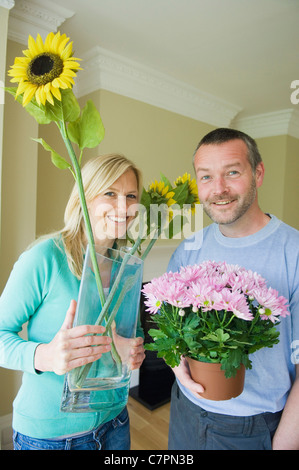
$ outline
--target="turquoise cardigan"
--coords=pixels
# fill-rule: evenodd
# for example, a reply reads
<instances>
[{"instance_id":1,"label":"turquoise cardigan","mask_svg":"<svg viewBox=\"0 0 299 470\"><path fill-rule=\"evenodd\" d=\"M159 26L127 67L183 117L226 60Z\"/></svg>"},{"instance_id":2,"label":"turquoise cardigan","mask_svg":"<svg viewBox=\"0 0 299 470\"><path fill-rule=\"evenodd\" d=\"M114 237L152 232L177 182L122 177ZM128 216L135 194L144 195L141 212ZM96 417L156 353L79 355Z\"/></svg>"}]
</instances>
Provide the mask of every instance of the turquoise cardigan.
<instances>
[{"instance_id":1,"label":"turquoise cardigan","mask_svg":"<svg viewBox=\"0 0 299 470\"><path fill-rule=\"evenodd\" d=\"M87 413L66 413L60 411L61 400L64 382L64 377L51 372L38 373L34 367L34 356L36 348L40 343L49 343L59 330L63 322L71 300L78 298L80 282L70 271L64 250L58 247L52 238L39 243L32 248L22 254L14 266L9 279L0 299L0 366L24 372L21 386L13 405L13 428L20 433L36 438L47 439L88 431L114 418L121 410ZM19 334L26 323L28 340L23 339ZM144 336L138 322L137 336Z\"/></svg>"}]
</instances>

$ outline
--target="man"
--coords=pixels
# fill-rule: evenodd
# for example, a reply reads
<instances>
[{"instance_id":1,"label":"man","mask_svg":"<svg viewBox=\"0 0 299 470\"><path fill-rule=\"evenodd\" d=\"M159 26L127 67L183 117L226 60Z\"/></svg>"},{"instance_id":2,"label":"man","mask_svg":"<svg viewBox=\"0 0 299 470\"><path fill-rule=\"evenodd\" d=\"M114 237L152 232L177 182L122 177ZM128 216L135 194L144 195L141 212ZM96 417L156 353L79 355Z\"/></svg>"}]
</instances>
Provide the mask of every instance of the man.
<instances>
[{"instance_id":1,"label":"man","mask_svg":"<svg viewBox=\"0 0 299 470\"><path fill-rule=\"evenodd\" d=\"M288 299L290 315L282 320L278 327L280 331L280 342L272 348L265 348L251 355L252 369L246 371L244 391L239 397L225 401L213 401L201 398L202 386L191 379L186 360L182 358L180 365L174 369L177 378L172 391L169 436L169 449L223 449L227 450L292 449L299 449L299 361L292 349L299 344L299 232L280 221L273 215L265 214L259 206L257 190L262 184L264 176L264 166L255 141L244 133L231 129L216 129L204 137L198 145L194 155L194 161L199 197L205 211L214 223L181 243L171 258L168 269L175 272L182 266L197 264L207 259L239 265L257 272L265 278L268 284Z\"/></svg>"}]
</instances>

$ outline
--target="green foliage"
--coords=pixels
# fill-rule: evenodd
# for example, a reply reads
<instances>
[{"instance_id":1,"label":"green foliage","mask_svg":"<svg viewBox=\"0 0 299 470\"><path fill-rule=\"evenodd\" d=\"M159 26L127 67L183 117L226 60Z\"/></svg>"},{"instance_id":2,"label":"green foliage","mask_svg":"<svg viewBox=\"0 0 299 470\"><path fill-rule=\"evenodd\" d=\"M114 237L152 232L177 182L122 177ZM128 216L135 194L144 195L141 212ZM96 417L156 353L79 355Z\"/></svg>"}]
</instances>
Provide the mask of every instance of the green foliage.
<instances>
[{"instance_id":1,"label":"green foliage","mask_svg":"<svg viewBox=\"0 0 299 470\"><path fill-rule=\"evenodd\" d=\"M67 135L63 136L65 143L68 138L74 143L77 144L82 153L83 148L94 148L103 140L105 133L104 127L99 113L91 100L87 102L81 113L80 107L72 89L63 89L61 92L61 102L54 97L54 106L47 102L45 106L37 104L35 97L23 108L40 124L48 124L55 121L60 130L68 123ZM41 144L43 148L51 153L51 159L53 164L60 169L70 169L74 176L73 166L61 156L49 145L41 138L36 138L31 139ZM20 95L16 97L17 87L8 87L4 89L9 93L14 96L17 101L22 104L23 97ZM74 154L71 148L68 154ZM67 144L68 149L71 147Z\"/></svg>"},{"instance_id":2,"label":"green foliage","mask_svg":"<svg viewBox=\"0 0 299 470\"><path fill-rule=\"evenodd\" d=\"M105 133L104 127L99 113L91 100L88 100L86 104L77 120L69 123L68 130L68 135L71 141L77 144L81 151L85 148L94 148L103 140Z\"/></svg>"},{"instance_id":3,"label":"green foliage","mask_svg":"<svg viewBox=\"0 0 299 470\"><path fill-rule=\"evenodd\" d=\"M34 98L32 98L32 99L24 108L37 122L39 124L48 124L52 121L45 114L44 109L41 109ZM16 101L22 104L23 97L22 95L16 96L17 87L6 87L5 90L10 94L15 97Z\"/></svg>"},{"instance_id":4,"label":"green foliage","mask_svg":"<svg viewBox=\"0 0 299 470\"><path fill-rule=\"evenodd\" d=\"M48 103L45 106L41 105L40 108L44 110L45 116L52 121L57 122L72 122L77 120L80 114L80 107L74 94L71 89L61 90L61 102L54 97L54 106Z\"/></svg>"},{"instance_id":5,"label":"green foliage","mask_svg":"<svg viewBox=\"0 0 299 470\"><path fill-rule=\"evenodd\" d=\"M226 377L234 376L242 363L247 369L251 368L250 354L264 347L271 347L278 342L279 333L273 323L269 320L262 320L256 310L254 321L248 321L235 317L232 312L218 311L213 310L206 312L193 312L191 308L186 308L184 317L179 314L180 309L165 303L159 313L153 317L158 329L151 329L148 334L153 338L153 342L145 345L146 350L157 351L158 357L163 357L170 368L180 365L181 356L188 356L194 359L209 362L221 363L221 367L225 372Z\"/></svg>"},{"instance_id":6,"label":"green foliage","mask_svg":"<svg viewBox=\"0 0 299 470\"><path fill-rule=\"evenodd\" d=\"M72 169L72 167L70 163L69 163L62 157L49 145L42 138L34 139L35 138L31 139L41 144L45 150L51 152L51 158L52 162L57 168L62 169Z\"/></svg>"}]
</instances>

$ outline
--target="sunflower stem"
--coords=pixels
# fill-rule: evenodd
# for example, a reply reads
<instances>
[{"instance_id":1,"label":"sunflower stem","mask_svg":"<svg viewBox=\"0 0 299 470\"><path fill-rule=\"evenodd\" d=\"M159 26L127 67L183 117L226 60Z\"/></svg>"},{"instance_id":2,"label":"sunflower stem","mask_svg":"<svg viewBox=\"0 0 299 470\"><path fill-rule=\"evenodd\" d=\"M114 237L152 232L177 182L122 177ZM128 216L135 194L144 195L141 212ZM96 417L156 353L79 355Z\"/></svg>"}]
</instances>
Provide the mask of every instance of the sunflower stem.
<instances>
[{"instance_id":1,"label":"sunflower stem","mask_svg":"<svg viewBox=\"0 0 299 470\"><path fill-rule=\"evenodd\" d=\"M142 256L141 257L142 260L146 260L145 259L151 250L153 246L157 240L160 236L162 232L162 227L159 227L156 231L155 235L149 243Z\"/></svg>"},{"instance_id":2,"label":"sunflower stem","mask_svg":"<svg viewBox=\"0 0 299 470\"><path fill-rule=\"evenodd\" d=\"M88 241L90 251L90 255L94 271L97 286L102 307L104 306L105 302L105 297L96 255L94 239L90 220L85 196L81 172L79 164L75 153L71 143L68 137L67 132L66 126L64 121L60 121L60 125L58 125L63 139L67 149L72 163L76 181L78 188L81 205L86 228L86 233Z\"/></svg>"}]
</instances>

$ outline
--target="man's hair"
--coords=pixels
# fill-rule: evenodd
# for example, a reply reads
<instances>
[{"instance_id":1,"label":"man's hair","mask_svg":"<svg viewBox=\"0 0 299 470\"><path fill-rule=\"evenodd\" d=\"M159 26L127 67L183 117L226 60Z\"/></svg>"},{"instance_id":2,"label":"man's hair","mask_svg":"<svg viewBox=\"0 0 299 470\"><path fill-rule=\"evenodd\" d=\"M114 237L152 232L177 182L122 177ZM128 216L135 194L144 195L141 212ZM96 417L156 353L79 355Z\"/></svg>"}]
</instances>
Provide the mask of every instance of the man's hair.
<instances>
[{"instance_id":1,"label":"man's hair","mask_svg":"<svg viewBox=\"0 0 299 470\"><path fill-rule=\"evenodd\" d=\"M223 143L238 139L243 141L246 145L248 150L248 159L251 166L253 172L255 172L257 165L262 162L262 159L257 146L255 140L245 133L241 131L229 128L218 128L205 135L201 140L197 146L193 156L193 164L195 155L199 148L203 145L219 145Z\"/></svg>"}]
</instances>

